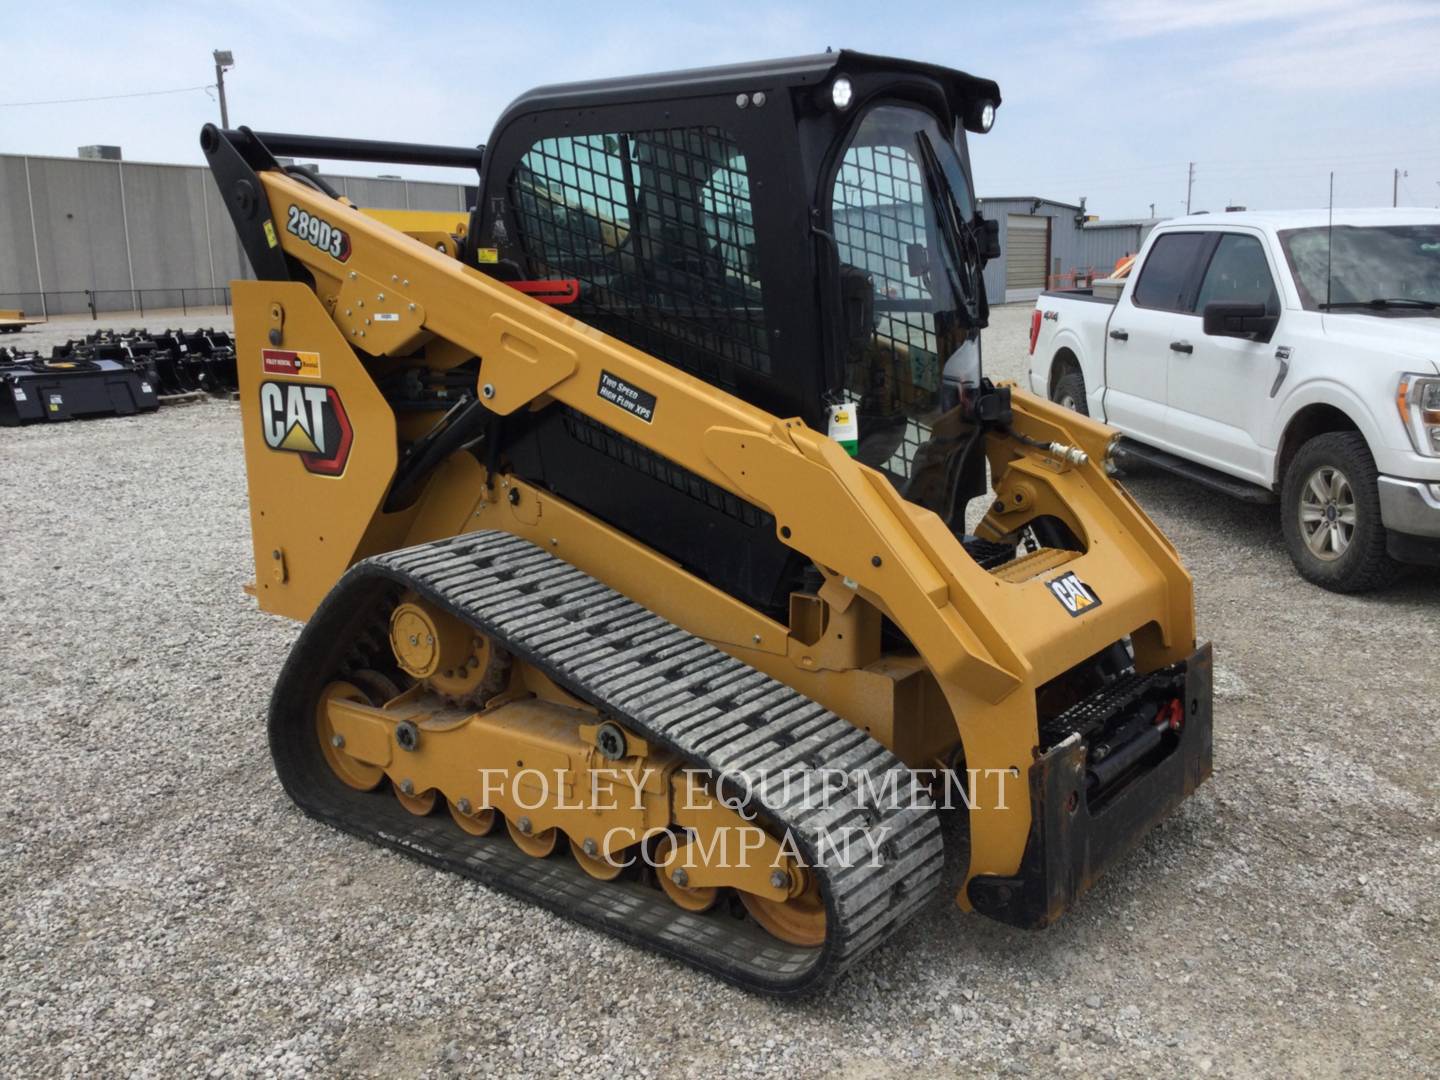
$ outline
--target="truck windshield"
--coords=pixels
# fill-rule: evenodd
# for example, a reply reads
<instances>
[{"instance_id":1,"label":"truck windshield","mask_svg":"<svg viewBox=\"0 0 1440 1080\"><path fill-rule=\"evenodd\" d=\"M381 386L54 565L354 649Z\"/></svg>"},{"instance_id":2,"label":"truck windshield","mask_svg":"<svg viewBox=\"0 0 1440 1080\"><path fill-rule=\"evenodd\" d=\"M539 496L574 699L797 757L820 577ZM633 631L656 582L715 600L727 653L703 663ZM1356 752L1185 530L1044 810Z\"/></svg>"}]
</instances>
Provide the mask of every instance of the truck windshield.
<instances>
[{"instance_id":1,"label":"truck windshield","mask_svg":"<svg viewBox=\"0 0 1440 1080\"><path fill-rule=\"evenodd\" d=\"M831 215L846 303L863 312L864 325L851 325L845 360L844 395L858 404L860 460L882 470L914 498L919 466L927 464L938 420L958 403L961 386L979 384L979 352L975 332L983 322L984 305L978 246L974 231L975 202L966 170L952 143L932 114L910 107L887 104L874 107L860 120L840 162L831 194Z\"/></svg>"},{"instance_id":2,"label":"truck windshield","mask_svg":"<svg viewBox=\"0 0 1440 1080\"><path fill-rule=\"evenodd\" d=\"M1321 310L1371 310L1404 313L1434 314L1440 304L1440 223L1385 226L1324 226L1280 231L1279 236L1305 309Z\"/></svg>"}]
</instances>

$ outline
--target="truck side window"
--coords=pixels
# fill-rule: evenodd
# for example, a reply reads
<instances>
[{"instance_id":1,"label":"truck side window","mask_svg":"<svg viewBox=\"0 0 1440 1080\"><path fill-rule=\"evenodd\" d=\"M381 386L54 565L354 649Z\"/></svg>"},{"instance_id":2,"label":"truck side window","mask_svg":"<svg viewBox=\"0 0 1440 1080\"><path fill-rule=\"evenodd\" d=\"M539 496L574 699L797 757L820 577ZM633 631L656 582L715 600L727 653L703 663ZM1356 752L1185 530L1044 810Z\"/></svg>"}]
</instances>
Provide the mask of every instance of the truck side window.
<instances>
[{"instance_id":1,"label":"truck side window","mask_svg":"<svg viewBox=\"0 0 1440 1080\"><path fill-rule=\"evenodd\" d=\"M1218 302L1264 304L1268 313L1279 313L1278 294L1260 241L1253 236L1241 234L1224 234L1220 239L1199 291L1195 307L1196 312L1203 312L1207 303Z\"/></svg>"},{"instance_id":2,"label":"truck side window","mask_svg":"<svg viewBox=\"0 0 1440 1080\"><path fill-rule=\"evenodd\" d=\"M1186 293L1190 284L1194 267L1208 236L1199 232L1175 232L1158 237L1146 257L1132 296L1132 302L1137 306L1165 311L1189 313L1193 311Z\"/></svg>"}]
</instances>

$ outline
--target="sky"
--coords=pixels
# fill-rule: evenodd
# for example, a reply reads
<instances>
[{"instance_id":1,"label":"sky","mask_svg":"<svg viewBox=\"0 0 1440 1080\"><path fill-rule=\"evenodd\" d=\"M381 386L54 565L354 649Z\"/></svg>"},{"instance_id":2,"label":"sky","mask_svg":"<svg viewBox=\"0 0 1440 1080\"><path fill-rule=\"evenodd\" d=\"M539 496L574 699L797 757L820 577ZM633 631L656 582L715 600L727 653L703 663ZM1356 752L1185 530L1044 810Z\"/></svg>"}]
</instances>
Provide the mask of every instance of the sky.
<instances>
[{"instance_id":1,"label":"sky","mask_svg":"<svg viewBox=\"0 0 1440 1080\"><path fill-rule=\"evenodd\" d=\"M220 118L214 83L213 48L231 49L236 64L225 78L231 121L258 129L464 145L484 143L504 104L530 86L848 48L941 63L998 81L1004 100L992 133L970 138L976 186L981 196L1037 196L1086 205L1104 220L1184 212L1189 164L1194 162L1193 208L1325 206L1333 169L1336 206L1390 206L1395 168L1401 206L1440 206L1440 0L1073 0L1069 3L948 1L645 3L637 0L519 3L348 0L340 5L281 0L36 4L10 0L0 4L7 46L0 70L0 152L69 156L91 143L121 144L126 160L202 163L197 138L202 123ZM381 172L473 182L473 172L345 165L334 170L359 175ZM18 104L181 89L185 92L67 104Z\"/></svg>"}]
</instances>

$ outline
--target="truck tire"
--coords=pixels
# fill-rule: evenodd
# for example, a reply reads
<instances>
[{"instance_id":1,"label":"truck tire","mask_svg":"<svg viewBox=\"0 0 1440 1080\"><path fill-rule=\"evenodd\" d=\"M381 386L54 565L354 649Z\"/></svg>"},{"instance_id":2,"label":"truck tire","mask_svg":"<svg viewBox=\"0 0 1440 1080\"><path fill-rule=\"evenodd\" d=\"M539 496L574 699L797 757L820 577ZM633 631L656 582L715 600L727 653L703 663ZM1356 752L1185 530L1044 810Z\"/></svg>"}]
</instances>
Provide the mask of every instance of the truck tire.
<instances>
[{"instance_id":1,"label":"truck tire","mask_svg":"<svg viewBox=\"0 0 1440 1080\"><path fill-rule=\"evenodd\" d=\"M1282 527L1289 552L1298 572L1308 581L1335 592L1358 593L1380 588L1393 580L1401 568L1386 553L1386 531L1381 520L1375 463L1363 436L1356 431L1322 433L1303 444L1288 465L1281 489Z\"/></svg>"},{"instance_id":2,"label":"truck tire","mask_svg":"<svg viewBox=\"0 0 1440 1080\"><path fill-rule=\"evenodd\" d=\"M1083 375L1072 368L1065 371L1056 382L1052 394L1052 401L1088 417L1088 402Z\"/></svg>"}]
</instances>

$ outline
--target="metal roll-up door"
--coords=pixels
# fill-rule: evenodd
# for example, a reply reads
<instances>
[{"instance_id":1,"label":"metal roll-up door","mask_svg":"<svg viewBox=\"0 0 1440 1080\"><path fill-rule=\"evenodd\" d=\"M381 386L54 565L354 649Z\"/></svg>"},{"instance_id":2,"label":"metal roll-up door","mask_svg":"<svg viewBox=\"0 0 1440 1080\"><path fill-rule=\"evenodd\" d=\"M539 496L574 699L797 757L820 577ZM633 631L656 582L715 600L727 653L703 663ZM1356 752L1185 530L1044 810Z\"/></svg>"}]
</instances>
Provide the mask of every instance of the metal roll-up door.
<instances>
[{"instance_id":1,"label":"metal roll-up door","mask_svg":"<svg viewBox=\"0 0 1440 1080\"><path fill-rule=\"evenodd\" d=\"M1031 215L1007 215L1007 238L1004 252L1006 275L1005 301L1010 302L1034 300L1045 287L1049 242L1050 217Z\"/></svg>"}]
</instances>

